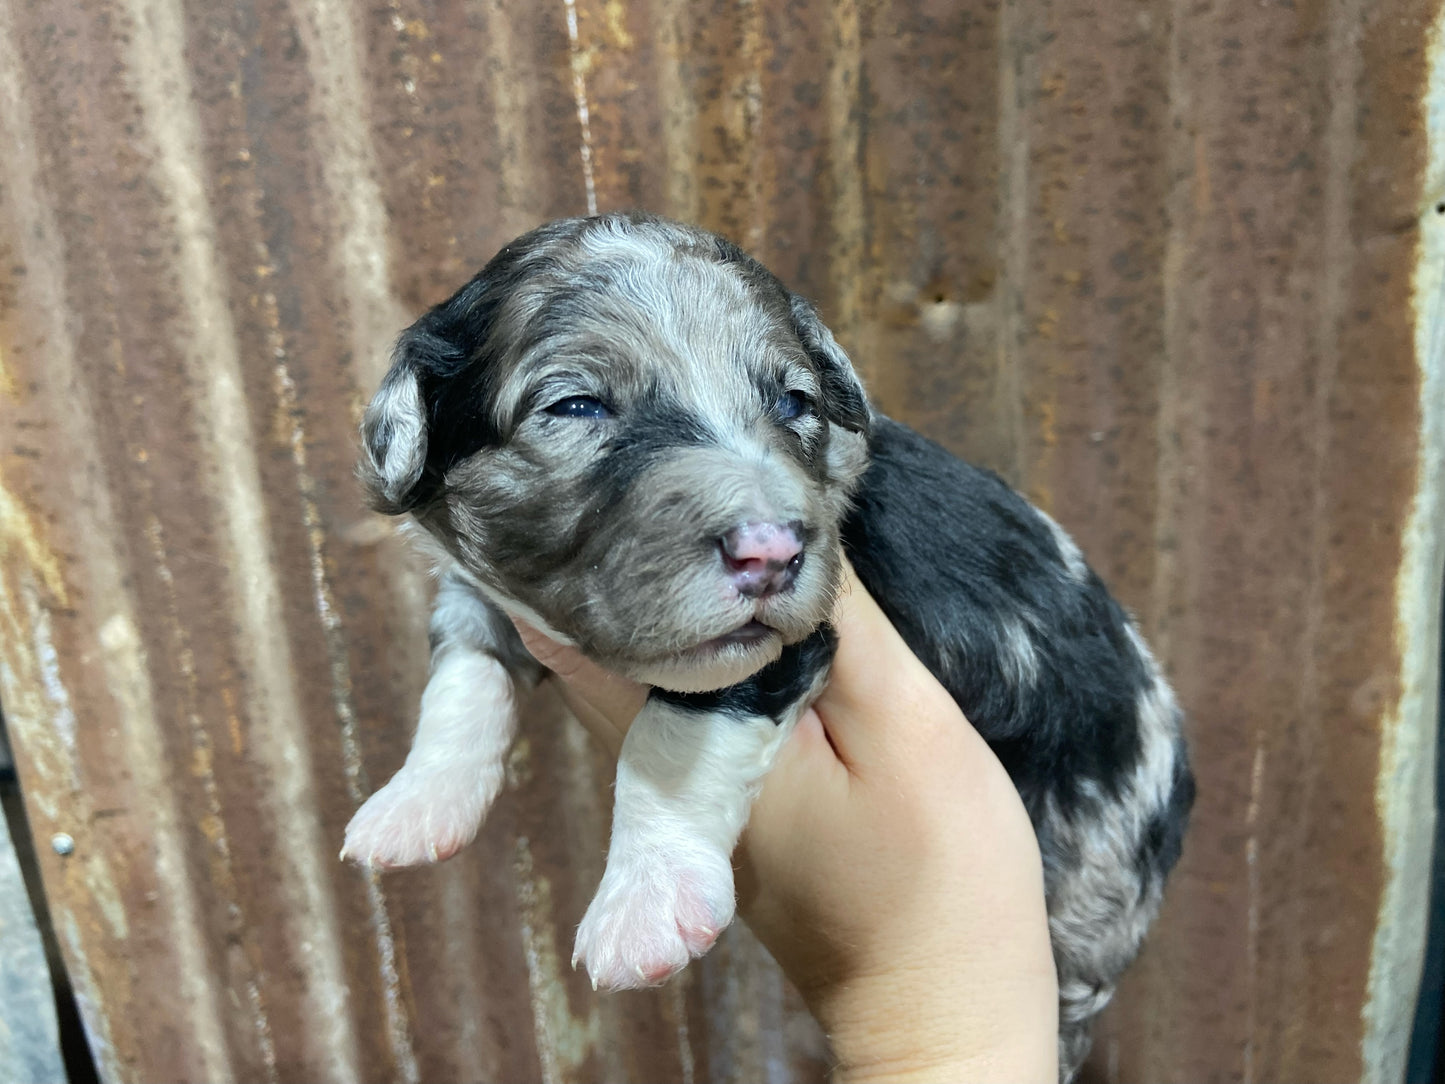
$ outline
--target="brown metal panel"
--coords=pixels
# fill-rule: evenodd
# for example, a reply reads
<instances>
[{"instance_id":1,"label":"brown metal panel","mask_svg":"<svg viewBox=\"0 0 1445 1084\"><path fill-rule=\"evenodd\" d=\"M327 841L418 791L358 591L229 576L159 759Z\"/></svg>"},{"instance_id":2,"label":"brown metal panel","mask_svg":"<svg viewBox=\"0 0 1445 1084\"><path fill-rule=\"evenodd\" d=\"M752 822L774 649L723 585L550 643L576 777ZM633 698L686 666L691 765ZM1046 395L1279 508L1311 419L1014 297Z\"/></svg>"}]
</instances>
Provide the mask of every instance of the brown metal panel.
<instances>
[{"instance_id":1,"label":"brown metal panel","mask_svg":"<svg viewBox=\"0 0 1445 1084\"><path fill-rule=\"evenodd\" d=\"M1099 4L1080 0L785 0L737 4L672 0L397 0L369 7L332 0L92 0L64 5L0 2L0 524L0 687L36 837L70 833L74 854L40 849L46 888L101 1071L108 1080L809 1080L825 1075L823 1041L763 950L741 928L664 991L602 998L567 967L572 931L602 870L609 802L609 768L546 696L528 718L503 798L475 846L445 866L372 879L334 860L342 826L358 801L401 763L425 670L425 569L362 503L351 477L355 424L398 329L523 229L555 215L626 206L653 207L730 233L821 305L886 409L1005 474L1062 519L1154 638L1192 716L1202 799L1164 917L1102 1030L1092 1073L1104 1079L1348 1079L1391 1064L1368 1033L1381 948L1400 850L1377 792L1409 674L1401 646L1439 633L1400 625L1403 554L1431 452L1412 292L1425 187L1428 0ZM1427 583L1439 594L1439 524L1421 534Z\"/></svg>"},{"instance_id":2,"label":"brown metal panel","mask_svg":"<svg viewBox=\"0 0 1445 1084\"><path fill-rule=\"evenodd\" d=\"M1361 1064L1364 1001L1385 870L1375 794L1385 719L1400 693L1402 647L1394 627L1404 528L1425 456L1422 398L1411 299L1425 149L1420 105L1426 76L1423 44L1434 4L1301 5L1293 9L1220 4L1206 10L1178 5L1162 30L1170 44L1168 245L1161 264L1139 266L1128 249L1099 251L1165 286L1157 455L1114 466L1115 441L1068 438L1062 427L1094 428L1087 401L1059 396L1060 438L1076 450L1047 469L1064 518L1080 525L1090 553L1125 552L1142 540L1158 546L1152 584L1115 577L1161 643L1192 715L1201 797L1185 861L1153 945L1125 991L1099 1058L1126 1078L1296 1080L1377 1078L1381 1067ZM1082 503L1152 482L1161 507L1153 519L1116 508L1091 517ZM1168 1020L1201 1021L1169 1034ZM1118 362L1098 360L1095 380Z\"/></svg>"}]
</instances>

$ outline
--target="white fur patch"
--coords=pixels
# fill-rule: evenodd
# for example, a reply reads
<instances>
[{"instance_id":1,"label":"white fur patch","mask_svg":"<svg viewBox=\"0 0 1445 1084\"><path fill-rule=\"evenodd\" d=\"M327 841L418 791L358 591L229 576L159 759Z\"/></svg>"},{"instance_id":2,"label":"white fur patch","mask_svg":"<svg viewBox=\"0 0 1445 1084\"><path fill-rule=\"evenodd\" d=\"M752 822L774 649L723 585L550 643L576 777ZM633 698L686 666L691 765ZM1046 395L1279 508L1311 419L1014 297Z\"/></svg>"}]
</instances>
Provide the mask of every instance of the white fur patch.
<instances>
[{"instance_id":1,"label":"white fur patch","mask_svg":"<svg viewBox=\"0 0 1445 1084\"><path fill-rule=\"evenodd\" d=\"M1017 688L1032 687L1037 681L1039 665L1038 657L1029 629L1020 618L1010 615L1003 615L1000 619L1000 664Z\"/></svg>"},{"instance_id":2,"label":"white fur patch","mask_svg":"<svg viewBox=\"0 0 1445 1084\"><path fill-rule=\"evenodd\" d=\"M707 950L734 917L735 901L731 857L761 782L808 699L803 699L781 726L769 718L713 715L680 709L654 697L636 719L624 743L618 765L612 837L603 881L579 928L573 962L584 964L596 988L634 988L658 984Z\"/></svg>"},{"instance_id":3,"label":"white fur patch","mask_svg":"<svg viewBox=\"0 0 1445 1084\"><path fill-rule=\"evenodd\" d=\"M1088 567L1081 551L1069 534L1050 515L1035 507L1034 512L1040 517L1052 534L1068 573L1076 582L1085 583L1088 577Z\"/></svg>"},{"instance_id":4,"label":"white fur patch","mask_svg":"<svg viewBox=\"0 0 1445 1084\"><path fill-rule=\"evenodd\" d=\"M348 826L341 855L368 866L394 868L444 860L471 841L504 782L504 759L516 731L517 713L512 679L498 659L458 643L439 652L421 702L420 722L405 766L361 807Z\"/></svg>"}]
</instances>

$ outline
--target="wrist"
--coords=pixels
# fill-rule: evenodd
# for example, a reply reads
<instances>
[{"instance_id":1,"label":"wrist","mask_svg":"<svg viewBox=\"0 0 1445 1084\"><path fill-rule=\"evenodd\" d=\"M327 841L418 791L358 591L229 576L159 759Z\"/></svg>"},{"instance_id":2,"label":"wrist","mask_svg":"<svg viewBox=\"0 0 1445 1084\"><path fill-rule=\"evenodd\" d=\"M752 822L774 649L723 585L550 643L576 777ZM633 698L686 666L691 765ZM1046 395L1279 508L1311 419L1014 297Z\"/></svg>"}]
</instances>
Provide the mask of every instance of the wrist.
<instances>
[{"instance_id":1,"label":"wrist","mask_svg":"<svg viewBox=\"0 0 1445 1084\"><path fill-rule=\"evenodd\" d=\"M1051 967L1047 975L1018 974L987 984L989 989L959 987L955 978L967 968L895 968L890 973L850 984L818 999L817 1014L829 1036L835 1061L833 1084L907 1084L969 1080L1035 1081L1054 1084L1057 1077L1057 990Z\"/></svg>"}]
</instances>

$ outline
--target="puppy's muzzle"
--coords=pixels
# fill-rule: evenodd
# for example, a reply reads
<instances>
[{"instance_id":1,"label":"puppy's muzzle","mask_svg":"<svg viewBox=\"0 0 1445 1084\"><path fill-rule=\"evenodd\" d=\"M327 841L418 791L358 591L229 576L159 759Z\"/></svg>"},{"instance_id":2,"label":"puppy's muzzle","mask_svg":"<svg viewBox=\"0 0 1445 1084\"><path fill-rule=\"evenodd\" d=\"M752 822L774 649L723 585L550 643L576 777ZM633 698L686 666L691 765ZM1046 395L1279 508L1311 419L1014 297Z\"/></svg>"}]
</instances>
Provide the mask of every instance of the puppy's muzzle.
<instances>
[{"instance_id":1,"label":"puppy's muzzle","mask_svg":"<svg viewBox=\"0 0 1445 1084\"><path fill-rule=\"evenodd\" d=\"M728 530L717 542L726 575L740 596L752 599L762 599L791 590L804 561L803 524L795 521L787 524L767 522L748 522Z\"/></svg>"}]
</instances>

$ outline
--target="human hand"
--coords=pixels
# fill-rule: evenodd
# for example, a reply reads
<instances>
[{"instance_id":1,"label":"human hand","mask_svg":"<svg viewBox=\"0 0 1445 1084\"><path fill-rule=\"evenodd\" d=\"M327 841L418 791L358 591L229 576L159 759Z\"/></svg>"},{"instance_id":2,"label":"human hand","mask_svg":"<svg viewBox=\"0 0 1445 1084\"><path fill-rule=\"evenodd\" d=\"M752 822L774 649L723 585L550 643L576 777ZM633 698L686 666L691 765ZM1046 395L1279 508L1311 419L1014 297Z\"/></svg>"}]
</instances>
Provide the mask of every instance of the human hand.
<instances>
[{"instance_id":1,"label":"human hand","mask_svg":"<svg viewBox=\"0 0 1445 1084\"><path fill-rule=\"evenodd\" d=\"M998 760L849 570L833 619L840 638L830 682L815 706L804 714L765 782L735 859L740 913L793 981L832 1040L840 1080L1034 1080L1052 1083L1056 1079L1057 985L1048 932L1039 848L1022 801ZM628 727L646 699L646 688L617 677L529 628L518 626L530 651L561 680L563 695L580 720L615 758Z\"/></svg>"}]
</instances>

